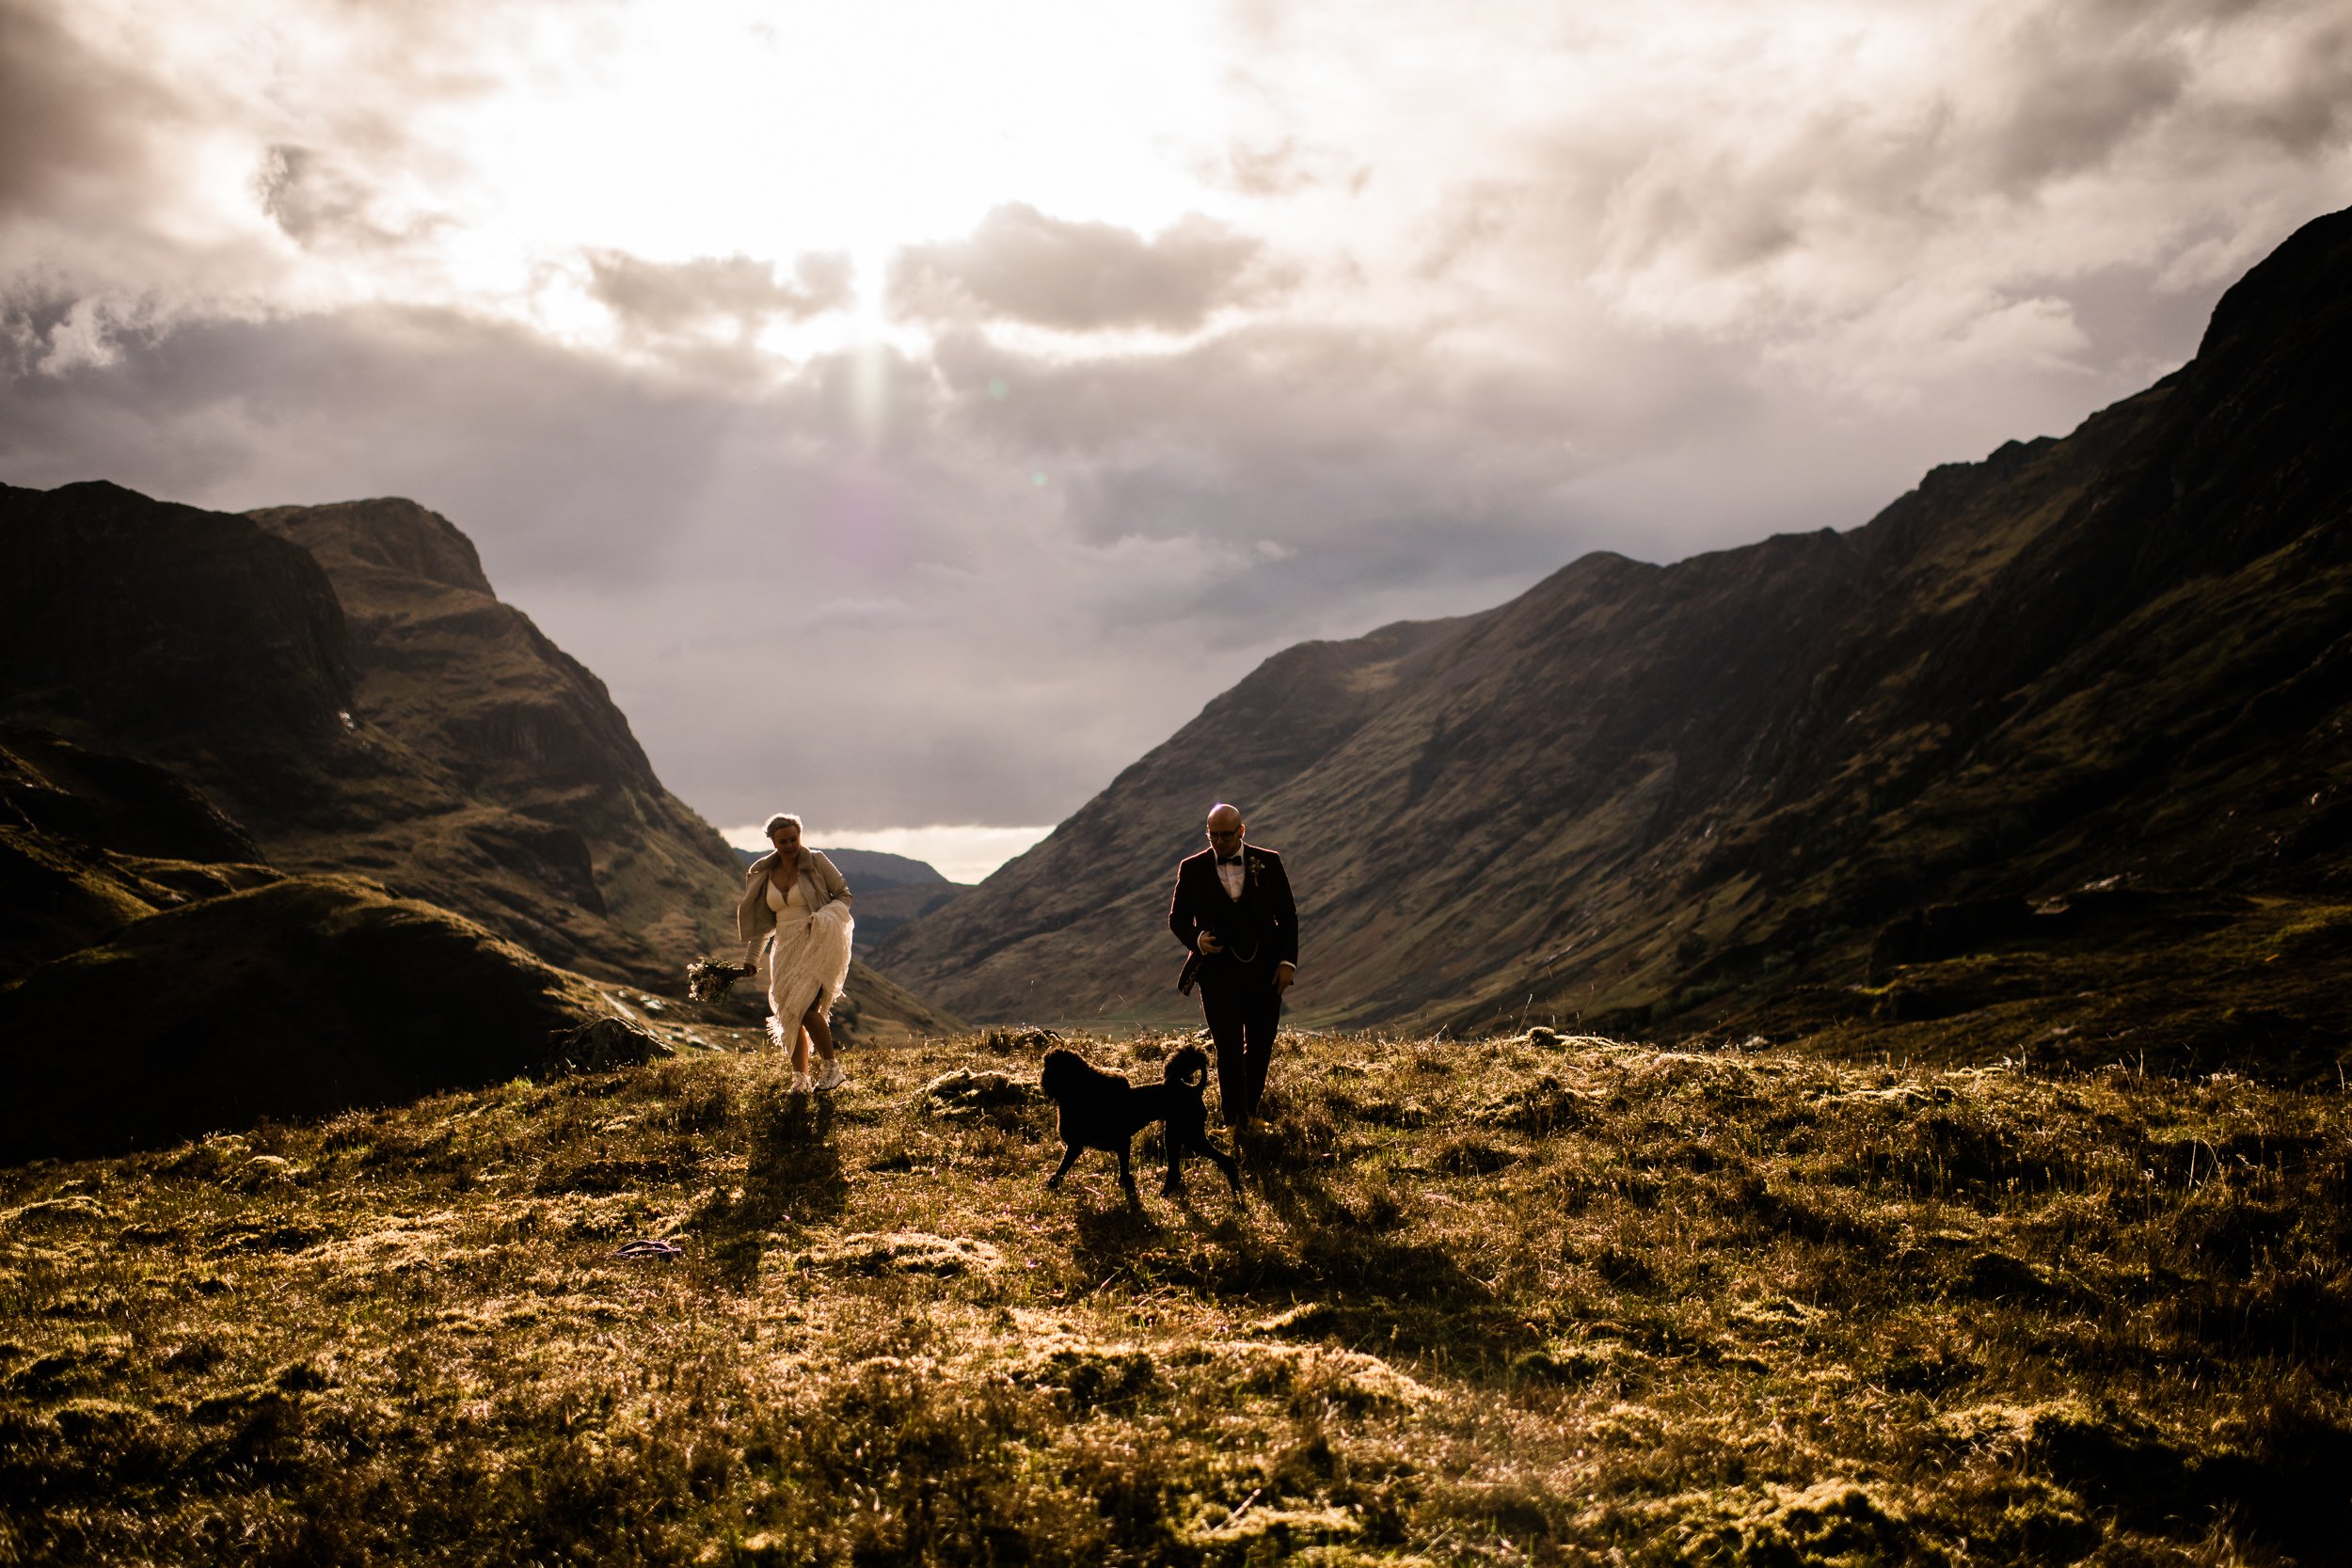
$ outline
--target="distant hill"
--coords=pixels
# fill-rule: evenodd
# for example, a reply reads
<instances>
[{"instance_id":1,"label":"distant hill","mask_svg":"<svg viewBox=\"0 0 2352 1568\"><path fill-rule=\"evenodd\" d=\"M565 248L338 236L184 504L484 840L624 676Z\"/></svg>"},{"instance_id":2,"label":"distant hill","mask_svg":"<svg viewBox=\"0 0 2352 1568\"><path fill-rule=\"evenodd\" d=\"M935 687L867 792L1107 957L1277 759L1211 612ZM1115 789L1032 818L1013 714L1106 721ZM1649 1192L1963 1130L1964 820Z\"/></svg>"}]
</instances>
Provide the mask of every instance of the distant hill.
<instances>
[{"instance_id":1,"label":"distant hill","mask_svg":"<svg viewBox=\"0 0 2352 1568\"><path fill-rule=\"evenodd\" d=\"M952 882L926 862L885 852L847 848L823 849L852 888L855 913L854 952L868 955L898 929L946 906L968 890L970 885ZM738 847L733 851L741 866L747 868L760 857L760 852Z\"/></svg>"},{"instance_id":2,"label":"distant hill","mask_svg":"<svg viewBox=\"0 0 2352 1568\"><path fill-rule=\"evenodd\" d=\"M908 885L945 888L959 887L928 863L913 858L874 850L845 848L834 848L823 851L855 886Z\"/></svg>"},{"instance_id":3,"label":"distant hill","mask_svg":"<svg viewBox=\"0 0 2352 1568\"><path fill-rule=\"evenodd\" d=\"M1756 1023L1802 1034L1885 1008L1902 965L1947 963L2058 933L2027 918L2089 884L2310 901L2317 920L2352 884L2352 213L2311 223L2225 295L2193 362L2059 438L2010 444L1982 462L1940 467L1862 529L1785 536L1663 566L1587 555L1507 605L1462 620L1294 648L1269 660L1023 857L877 955L913 986L976 1018L1182 1015L1160 902L1211 799L1242 803L1256 838L1287 853L1303 902L1303 1017L1474 1027L1532 1016L1673 1032ZM2217 991L2208 1022L2215 1037L2341 1042L2352 1022L2325 993L2267 1001L2252 1026ZM1969 1012L1999 998L1961 987L1936 1006Z\"/></svg>"}]
</instances>

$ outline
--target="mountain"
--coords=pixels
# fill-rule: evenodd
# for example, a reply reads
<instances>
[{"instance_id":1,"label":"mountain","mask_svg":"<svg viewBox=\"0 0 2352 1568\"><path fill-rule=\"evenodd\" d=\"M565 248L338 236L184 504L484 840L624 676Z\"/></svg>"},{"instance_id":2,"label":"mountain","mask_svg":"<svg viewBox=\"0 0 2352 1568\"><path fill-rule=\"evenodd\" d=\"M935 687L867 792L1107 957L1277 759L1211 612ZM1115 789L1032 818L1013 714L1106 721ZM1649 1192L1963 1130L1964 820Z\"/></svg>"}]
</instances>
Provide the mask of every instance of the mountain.
<instances>
[{"instance_id":1,"label":"mountain","mask_svg":"<svg viewBox=\"0 0 2352 1568\"><path fill-rule=\"evenodd\" d=\"M870 956L898 930L944 908L969 891L969 885L953 882L925 861L880 851L842 848L824 851L850 882L854 894L854 949L861 956Z\"/></svg>"},{"instance_id":2,"label":"mountain","mask_svg":"<svg viewBox=\"0 0 2352 1568\"><path fill-rule=\"evenodd\" d=\"M151 1146L272 1117L310 1116L545 1071L570 1057L570 1031L612 1018L612 1007L586 980L548 966L473 923L358 878L292 875L263 863L252 838L182 777L147 761L90 752L50 733L0 730L0 1164ZM648 1053L659 1048L644 1036L624 1030L609 1040Z\"/></svg>"},{"instance_id":3,"label":"mountain","mask_svg":"<svg viewBox=\"0 0 2352 1568\"><path fill-rule=\"evenodd\" d=\"M602 683L494 594L469 541L448 521L408 500L387 499L227 515L155 500L106 483L40 492L0 485L0 723L118 769L144 768L201 800L236 842L205 851L296 874L357 874L472 920L548 963L604 979L675 990L690 957L731 950L739 869L719 835L663 788ZM76 854L121 854L128 845L46 843L53 881L72 879ZM897 1019L892 995L859 965L850 990L870 991L874 1022ZM100 917L86 907L73 931L89 936Z\"/></svg>"},{"instance_id":4,"label":"mountain","mask_svg":"<svg viewBox=\"0 0 2352 1568\"><path fill-rule=\"evenodd\" d=\"M885 886L959 887L928 863L914 858L881 851L849 848L835 848L823 851L858 889Z\"/></svg>"},{"instance_id":5,"label":"mountain","mask_svg":"<svg viewBox=\"0 0 2352 1568\"><path fill-rule=\"evenodd\" d=\"M1011 861L955 903L900 932L878 950L878 962L906 965L957 992L964 1017L1174 1017L1176 951L1165 931L1166 905L1174 862L1199 846L1206 805L1219 799L1260 800L1335 749L1418 675L1432 653L1483 616L1454 621L1396 624L1355 641L1301 643L1273 657L1184 729L1135 764L1039 845ZM1088 967L1057 973L1052 966L1068 962Z\"/></svg>"},{"instance_id":6,"label":"mountain","mask_svg":"<svg viewBox=\"0 0 2352 1568\"><path fill-rule=\"evenodd\" d=\"M1765 1020L1784 1034L1833 1032L1845 1019L1902 1014L1906 966L1955 963L2036 942L2053 976L2058 949L2123 922L2157 977L2183 922L2210 932L2291 905L2330 929L2352 866L2344 719L2352 716L2352 213L2312 222L2226 293L2192 362L2061 438L2009 444L1982 462L1940 467L1861 529L1779 537L1661 566L1592 554L1489 612L1289 650L1270 659L1020 859L877 954L897 975L969 1017L1180 1016L1160 901L1211 800L1241 803L1255 839L1286 852L1302 899L1302 1016L1339 1022L1489 1026L1533 1016L1680 1033ZM2352 1021L2321 985L2262 1004L2280 1037L2341 1041ZM2120 891L2138 897L2091 919L2066 911ZM1934 1006L1972 1013L1993 1004L1965 987ZM2236 973L2227 943L2201 958ZM2044 980L2010 977L2010 1001Z\"/></svg>"},{"instance_id":7,"label":"mountain","mask_svg":"<svg viewBox=\"0 0 2352 1568\"><path fill-rule=\"evenodd\" d=\"M711 828L664 788L602 683L494 594L469 540L445 519L407 499L388 499L323 506L269 508L246 515L274 534L301 546L327 572L348 626L355 718L389 736L458 792L465 803L445 819L411 818L407 860L464 865L463 877L437 876L431 896L456 909L487 894L508 919L553 927L542 906L564 904L563 926L539 937L569 948L561 960L641 977L669 979L693 956L731 942L734 898L739 887L732 855ZM343 833L333 832L284 844L294 861L348 863Z\"/></svg>"},{"instance_id":8,"label":"mountain","mask_svg":"<svg viewBox=\"0 0 2352 1568\"><path fill-rule=\"evenodd\" d=\"M450 656L443 626L421 613L414 679L402 680L397 625L387 626L381 567L337 581L311 549L258 521L151 499L98 482L40 492L0 487L1 655L9 722L50 729L91 750L139 757L177 772L245 828L270 862L288 871L357 871L480 921L555 963L612 978L667 979L685 961L684 943L624 925L597 877L598 852L575 820L529 813L537 800L513 790L511 758L544 744L554 726L528 722L533 712L561 711L568 672L544 658L534 667L507 658L519 618L475 587L445 587L420 571L411 577L420 595L471 601L480 661ZM561 786L594 768L614 791L642 794L643 759L613 713L621 747L558 749L550 772ZM462 717L504 703L518 721L458 737L420 721L415 692L428 689ZM707 879L715 888L727 874L713 834Z\"/></svg>"}]
</instances>

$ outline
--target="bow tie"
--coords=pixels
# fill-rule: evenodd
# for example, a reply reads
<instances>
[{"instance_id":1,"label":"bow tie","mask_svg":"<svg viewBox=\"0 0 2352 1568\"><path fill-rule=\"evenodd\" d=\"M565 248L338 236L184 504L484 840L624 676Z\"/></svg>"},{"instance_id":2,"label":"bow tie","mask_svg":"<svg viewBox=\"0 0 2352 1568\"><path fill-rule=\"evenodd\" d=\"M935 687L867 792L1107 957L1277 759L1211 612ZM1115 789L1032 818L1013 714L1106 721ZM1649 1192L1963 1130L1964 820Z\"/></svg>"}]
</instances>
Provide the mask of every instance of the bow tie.
<instances>
[{"instance_id":1,"label":"bow tie","mask_svg":"<svg viewBox=\"0 0 2352 1568\"><path fill-rule=\"evenodd\" d=\"M1232 856L1216 856L1216 863L1220 865L1237 864L1243 863L1243 857L1237 854Z\"/></svg>"}]
</instances>

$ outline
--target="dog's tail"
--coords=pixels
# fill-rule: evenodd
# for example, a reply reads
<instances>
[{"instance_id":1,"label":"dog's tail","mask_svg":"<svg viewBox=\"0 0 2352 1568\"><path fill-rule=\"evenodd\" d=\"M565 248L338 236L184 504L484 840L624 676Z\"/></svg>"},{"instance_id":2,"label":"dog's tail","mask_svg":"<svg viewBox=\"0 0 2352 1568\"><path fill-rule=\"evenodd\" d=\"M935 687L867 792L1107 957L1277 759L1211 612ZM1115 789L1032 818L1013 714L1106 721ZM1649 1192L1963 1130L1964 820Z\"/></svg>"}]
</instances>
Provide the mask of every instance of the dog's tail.
<instances>
[{"instance_id":1,"label":"dog's tail","mask_svg":"<svg viewBox=\"0 0 2352 1568\"><path fill-rule=\"evenodd\" d=\"M1191 1086L1205 1085L1208 1065L1206 1054L1198 1046L1184 1045L1170 1053L1163 1066L1163 1082Z\"/></svg>"}]
</instances>

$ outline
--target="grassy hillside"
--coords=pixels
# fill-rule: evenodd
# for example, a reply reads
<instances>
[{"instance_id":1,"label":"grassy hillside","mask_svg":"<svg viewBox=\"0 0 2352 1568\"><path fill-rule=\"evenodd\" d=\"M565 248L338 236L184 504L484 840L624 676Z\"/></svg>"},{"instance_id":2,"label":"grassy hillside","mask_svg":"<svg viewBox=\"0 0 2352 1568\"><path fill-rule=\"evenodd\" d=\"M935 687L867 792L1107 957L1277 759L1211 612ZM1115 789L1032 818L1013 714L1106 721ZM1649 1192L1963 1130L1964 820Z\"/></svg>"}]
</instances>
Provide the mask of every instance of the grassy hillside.
<instances>
[{"instance_id":1,"label":"grassy hillside","mask_svg":"<svg viewBox=\"0 0 2352 1568\"><path fill-rule=\"evenodd\" d=\"M0 1172L0 1561L1191 1562L2255 1563L2335 1560L2352 1470L2352 1140L2343 1096L2219 1079L1824 1064L1778 1053L1677 1053L1540 1034L1470 1045L1350 1036L1289 1041L1279 1063L1272 1133L1245 1146L1246 1201L1197 1169L1189 1198L1125 1203L1099 1154L1053 1196L1048 1113L1020 1104L927 1115L924 1083L954 1067L1033 1079L1039 1042L966 1037L859 1053L853 1087L818 1104L785 1096L773 1056L721 1053L542 1085L529 1083L119 1160ZM1095 1042L1097 1058L1133 1066L1168 1044ZM679 1255L633 1262L614 1252L634 1238L672 1240Z\"/></svg>"}]
</instances>

